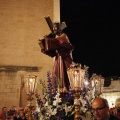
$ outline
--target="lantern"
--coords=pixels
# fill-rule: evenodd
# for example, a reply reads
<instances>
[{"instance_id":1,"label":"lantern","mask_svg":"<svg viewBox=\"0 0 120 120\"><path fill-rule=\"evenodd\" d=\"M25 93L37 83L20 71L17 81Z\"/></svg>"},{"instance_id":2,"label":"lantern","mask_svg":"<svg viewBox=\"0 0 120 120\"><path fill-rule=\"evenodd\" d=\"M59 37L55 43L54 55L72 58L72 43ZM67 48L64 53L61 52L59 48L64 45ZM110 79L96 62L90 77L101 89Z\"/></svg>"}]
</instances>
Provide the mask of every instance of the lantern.
<instances>
[{"instance_id":1,"label":"lantern","mask_svg":"<svg viewBox=\"0 0 120 120\"><path fill-rule=\"evenodd\" d=\"M94 73L90 79L92 87L93 88L94 87L95 92L95 96L97 96L101 95L103 86L104 86L104 78L100 75L98 75Z\"/></svg>"}]
</instances>

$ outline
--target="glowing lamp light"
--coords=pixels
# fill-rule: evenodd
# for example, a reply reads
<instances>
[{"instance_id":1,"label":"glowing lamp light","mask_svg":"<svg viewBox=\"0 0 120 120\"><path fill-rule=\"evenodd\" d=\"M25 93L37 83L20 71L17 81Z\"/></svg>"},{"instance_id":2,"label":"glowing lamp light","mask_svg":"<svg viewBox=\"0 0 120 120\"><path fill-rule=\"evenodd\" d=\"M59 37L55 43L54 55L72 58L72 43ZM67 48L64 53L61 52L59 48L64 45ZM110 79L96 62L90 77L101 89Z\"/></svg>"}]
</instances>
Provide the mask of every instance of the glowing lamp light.
<instances>
[{"instance_id":1,"label":"glowing lamp light","mask_svg":"<svg viewBox=\"0 0 120 120\"><path fill-rule=\"evenodd\" d=\"M85 73L86 71L85 66L82 68L81 64L72 64L68 70L67 69L68 76L70 83L70 88L71 88L73 92L74 100L75 111L74 120L80 120L80 100L79 102L80 95L80 91L84 85Z\"/></svg>"},{"instance_id":2,"label":"glowing lamp light","mask_svg":"<svg viewBox=\"0 0 120 120\"><path fill-rule=\"evenodd\" d=\"M28 103L27 107L28 105L29 108L27 112L26 111L26 116L27 120L33 120L32 111L33 106L32 105L32 100L35 98L32 97L34 94L36 90L37 84L37 76L35 75L26 75L28 76L24 76L25 90L27 94L28 98L27 96Z\"/></svg>"},{"instance_id":3,"label":"glowing lamp light","mask_svg":"<svg viewBox=\"0 0 120 120\"><path fill-rule=\"evenodd\" d=\"M94 87L95 91L95 95L97 96L101 95L104 84L104 78L100 75L98 75L94 73L90 79L92 87Z\"/></svg>"},{"instance_id":4,"label":"glowing lamp light","mask_svg":"<svg viewBox=\"0 0 120 120\"><path fill-rule=\"evenodd\" d=\"M67 71L70 83L71 90L72 88L73 90L77 88L79 89L82 88L84 81L85 72L85 68L81 68L83 67L79 64L74 64L70 66L70 67Z\"/></svg>"},{"instance_id":5,"label":"glowing lamp light","mask_svg":"<svg viewBox=\"0 0 120 120\"><path fill-rule=\"evenodd\" d=\"M35 75L29 75L24 78L25 84L25 89L27 94L32 95L34 94L36 90L37 82L36 83L37 79L37 76Z\"/></svg>"}]
</instances>

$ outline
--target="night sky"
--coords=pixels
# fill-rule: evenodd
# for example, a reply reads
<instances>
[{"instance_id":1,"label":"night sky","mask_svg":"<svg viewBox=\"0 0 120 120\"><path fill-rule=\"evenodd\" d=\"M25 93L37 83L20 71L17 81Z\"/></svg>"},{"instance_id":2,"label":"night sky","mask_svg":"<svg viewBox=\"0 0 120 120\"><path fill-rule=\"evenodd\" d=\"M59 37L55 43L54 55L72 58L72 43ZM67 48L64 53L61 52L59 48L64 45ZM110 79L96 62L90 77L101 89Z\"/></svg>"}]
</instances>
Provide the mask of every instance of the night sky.
<instances>
[{"instance_id":1,"label":"night sky","mask_svg":"<svg viewBox=\"0 0 120 120\"><path fill-rule=\"evenodd\" d=\"M102 75L103 77L116 76L120 77L120 25L120 1L118 0L103 0L105 1L97 0L92 0L88 1L84 0L60 0L60 8L61 22L65 21L67 26L68 27L64 29L64 31L68 36L70 40L70 41L74 47L73 56L73 61L76 63L80 63L80 64L89 66L88 72L90 76L94 73Z\"/></svg>"}]
</instances>

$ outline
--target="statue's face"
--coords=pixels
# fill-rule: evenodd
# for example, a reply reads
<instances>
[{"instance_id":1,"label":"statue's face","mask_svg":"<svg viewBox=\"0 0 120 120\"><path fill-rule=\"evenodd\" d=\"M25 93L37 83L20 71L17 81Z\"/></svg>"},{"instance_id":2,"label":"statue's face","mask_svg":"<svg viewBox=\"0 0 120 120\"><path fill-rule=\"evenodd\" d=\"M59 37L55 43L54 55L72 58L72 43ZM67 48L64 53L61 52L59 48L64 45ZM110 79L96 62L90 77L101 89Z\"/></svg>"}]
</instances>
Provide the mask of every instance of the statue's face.
<instances>
[{"instance_id":1,"label":"statue's face","mask_svg":"<svg viewBox=\"0 0 120 120\"><path fill-rule=\"evenodd\" d=\"M54 25L53 23L53 28L54 34L59 34L60 30L60 24L59 23L55 23Z\"/></svg>"},{"instance_id":2,"label":"statue's face","mask_svg":"<svg viewBox=\"0 0 120 120\"><path fill-rule=\"evenodd\" d=\"M53 26L53 30L55 34L58 32L58 27L55 23Z\"/></svg>"}]
</instances>

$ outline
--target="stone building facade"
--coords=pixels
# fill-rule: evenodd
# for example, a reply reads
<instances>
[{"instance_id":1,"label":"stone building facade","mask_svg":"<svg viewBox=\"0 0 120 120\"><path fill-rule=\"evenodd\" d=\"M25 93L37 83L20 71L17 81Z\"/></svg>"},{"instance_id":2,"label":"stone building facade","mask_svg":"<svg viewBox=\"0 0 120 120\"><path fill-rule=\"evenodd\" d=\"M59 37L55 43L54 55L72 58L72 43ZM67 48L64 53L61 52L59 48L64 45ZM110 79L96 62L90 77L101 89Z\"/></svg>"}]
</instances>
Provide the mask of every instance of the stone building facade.
<instances>
[{"instance_id":1,"label":"stone building facade","mask_svg":"<svg viewBox=\"0 0 120 120\"><path fill-rule=\"evenodd\" d=\"M101 96L107 99L110 107L111 108L116 106L120 106L120 79L111 79L111 83L110 86L106 87L103 88L102 95Z\"/></svg>"},{"instance_id":2,"label":"stone building facade","mask_svg":"<svg viewBox=\"0 0 120 120\"><path fill-rule=\"evenodd\" d=\"M24 90L24 87L21 81L22 76L29 74L33 74L37 75L38 80L41 79L46 80L46 75L47 71L51 71L53 64L53 58L51 58L41 53L40 48L38 44L38 39L42 38L45 34L49 34L50 30L44 18L44 17L49 15L51 17L52 21L59 21L60 19L60 1L58 0L5 0L0 0L0 96L0 108L7 106L9 109L13 106L20 106L24 107L27 103L26 96L26 94Z\"/></svg>"}]
</instances>

